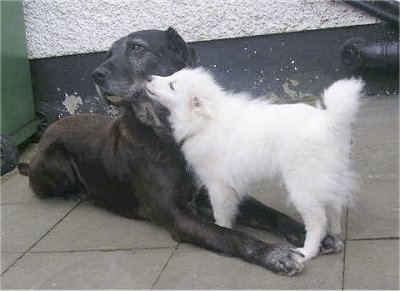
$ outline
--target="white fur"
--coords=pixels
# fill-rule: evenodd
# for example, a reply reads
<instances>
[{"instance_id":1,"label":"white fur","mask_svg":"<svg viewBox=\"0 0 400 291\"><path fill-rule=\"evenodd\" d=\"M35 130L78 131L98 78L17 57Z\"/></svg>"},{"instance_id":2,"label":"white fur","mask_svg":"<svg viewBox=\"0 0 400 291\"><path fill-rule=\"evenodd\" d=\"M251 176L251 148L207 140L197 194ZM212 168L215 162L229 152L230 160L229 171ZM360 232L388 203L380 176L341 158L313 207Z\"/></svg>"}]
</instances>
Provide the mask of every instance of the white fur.
<instances>
[{"instance_id":1,"label":"white fur","mask_svg":"<svg viewBox=\"0 0 400 291\"><path fill-rule=\"evenodd\" d=\"M303 104L277 105L254 99L246 94L236 94L224 91L204 69L183 69L169 77L154 77L147 85L149 96L166 106L170 111L169 119L177 142L183 142L182 150L188 163L195 171L199 179L208 189L216 223L222 226L231 228L238 210L238 204L251 186L275 177L281 177L289 193L290 200L302 216L306 229L306 238L304 247L299 249L305 256L304 260L308 260L318 254L321 241L327 233L337 236L340 232L340 219L342 207L350 197L353 185L353 174L350 168L351 132L351 124L360 105L360 98L364 85L361 79L345 79L336 82L325 91L323 97L327 110L323 110Z\"/></svg>"}]
</instances>

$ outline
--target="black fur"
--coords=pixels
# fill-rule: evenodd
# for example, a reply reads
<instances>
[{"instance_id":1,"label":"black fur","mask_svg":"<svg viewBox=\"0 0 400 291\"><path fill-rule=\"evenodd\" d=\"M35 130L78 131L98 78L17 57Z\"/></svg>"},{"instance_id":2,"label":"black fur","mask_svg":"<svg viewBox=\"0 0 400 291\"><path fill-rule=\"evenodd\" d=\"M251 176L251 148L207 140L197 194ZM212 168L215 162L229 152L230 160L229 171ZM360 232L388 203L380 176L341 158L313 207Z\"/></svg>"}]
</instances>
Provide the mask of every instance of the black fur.
<instances>
[{"instance_id":1,"label":"black fur","mask_svg":"<svg viewBox=\"0 0 400 291\"><path fill-rule=\"evenodd\" d=\"M258 240L244 233L220 227L213 223L209 204L203 193L199 195L177 145L173 141L166 121L167 111L146 98L143 86L148 75L168 75L186 66L194 66L197 61L195 51L187 45L175 30L171 28L165 31L139 31L120 39L113 44L107 55L107 60L92 73L100 95L113 104L124 108L124 113L118 119L97 115L85 114L67 117L56 122L47 129L40 141L37 153L32 157L29 168L26 164L20 165L21 172L29 175L31 189L40 197L84 194L118 214L137 219L153 220L167 228L175 240L194 244L227 255L239 257L246 261L262 266L279 274L292 275L300 271L302 266L295 261L296 250L290 248L271 245ZM288 240L297 245L303 245L305 232L304 226L287 216L264 205L250 197L242 202L238 219L240 223L277 232L284 235Z\"/></svg>"}]
</instances>

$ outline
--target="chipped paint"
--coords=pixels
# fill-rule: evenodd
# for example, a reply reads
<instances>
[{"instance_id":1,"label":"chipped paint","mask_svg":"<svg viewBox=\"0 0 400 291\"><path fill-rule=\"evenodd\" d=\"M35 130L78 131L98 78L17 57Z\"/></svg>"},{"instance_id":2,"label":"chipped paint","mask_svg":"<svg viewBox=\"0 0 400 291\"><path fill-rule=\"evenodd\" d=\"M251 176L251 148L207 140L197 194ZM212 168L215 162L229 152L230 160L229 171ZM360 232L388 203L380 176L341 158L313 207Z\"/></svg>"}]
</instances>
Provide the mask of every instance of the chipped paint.
<instances>
[{"instance_id":1,"label":"chipped paint","mask_svg":"<svg viewBox=\"0 0 400 291\"><path fill-rule=\"evenodd\" d=\"M286 103L286 102L290 103L294 103L301 102L308 103L311 105L315 105L319 98L313 94L309 93L305 93L299 90L295 89L300 85L300 81L299 81L295 79L288 79L287 81L282 84L282 88L284 93L285 93L286 97L281 100L277 101L280 103ZM289 100L287 100L288 98L289 96Z\"/></svg>"},{"instance_id":2,"label":"chipped paint","mask_svg":"<svg viewBox=\"0 0 400 291\"><path fill-rule=\"evenodd\" d=\"M65 92L64 94L65 98L63 102L62 103L65 107L67 111L69 114L74 115L79 107L79 106L83 104L81 96L79 96L77 92L74 92L74 93L70 95Z\"/></svg>"},{"instance_id":3,"label":"chipped paint","mask_svg":"<svg viewBox=\"0 0 400 291\"><path fill-rule=\"evenodd\" d=\"M285 94L293 99L297 98L299 94L298 91L294 90L293 91L290 87L294 85L295 86L297 85L291 84L296 82L296 80L289 80L289 81L282 84L282 87ZM298 86L298 83L297 84Z\"/></svg>"}]
</instances>

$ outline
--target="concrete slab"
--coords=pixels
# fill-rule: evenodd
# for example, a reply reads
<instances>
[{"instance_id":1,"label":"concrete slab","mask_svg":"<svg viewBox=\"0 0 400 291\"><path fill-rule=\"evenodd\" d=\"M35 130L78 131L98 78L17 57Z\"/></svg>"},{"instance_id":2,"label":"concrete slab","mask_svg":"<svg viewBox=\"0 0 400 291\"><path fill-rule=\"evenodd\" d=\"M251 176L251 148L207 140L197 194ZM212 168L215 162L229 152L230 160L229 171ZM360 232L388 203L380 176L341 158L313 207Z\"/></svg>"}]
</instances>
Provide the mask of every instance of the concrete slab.
<instances>
[{"instance_id":1,"label":"concrete slab","mask_svg":"<svg viewBox=\"0 0 400 291\"><path fill-rule=\"evenodd\" d=\"M398 96L389 96L385 97L376 96L367 98L366 103L361 109L359 114L353 127L354 131L355 142L354 151L362 150L366 146L386 144L399 143L399 100Z\"/></svg>"},{"instance_id":2,"label":"concrete slab","mask_svg":"<svg viewBox=\"0 0 400 291\"><path fill-rule=\"evenodd\" d=\"M391 96L376 96L368 97L364 99L365 103L361 108L356 120L355 125L368 125L385 123L395 121L399 119L399 96L393 95Z\"/></svg>"},{"instance_id":3,"label":"concrete slab","mask_svg":"<svg viewBox=\"0 0 400 291\"><path fill-rule=\"evenodd\" d=\"M2 273L16 261L22 254L23 253L4 253L2 254L1 255L1 273Z\"/></svg>"},{"instance_id":4,"label":"concrete slab","mask_svg":"<svg viewBox=\"0 0 400 291\"><path fill-rule=\"evenodd\" d=\"M305 268L302 273L293 277L278 276L261 267L247 263L239 259L223 256L198 248L182 244L174 254L155 286L156 289L340 289L342 280L343 257L343 253L329 256L322 256L307 263Z\"/></svg>"},{"instance_id":5,"label":"concrete slab","mask_svg":"<svg viewBox=\"0 0 400 291\"><path fill-rule=\"evenodd\" d=\"M1 184L1 204L20 203L32 202L36 202L40 201L34 194L29 187L29 178L25 176L19 175L21 174L17 174L12 176Z\"/></svg>"},{"instance_id":6,"label":"concrete slab","mask_svg":"<svg viewBox=\"0 0 400 291\"><path fill-rule=\"evenodd\" d=\"M147 248L176 246L177 243L172 239L170 233L165 229L150 222L139 221L119 216L101 208L95 206L90 202L85 202L80 205L67 217L45 238L32 249L33 252L50 251L71 251L94 250L106 250L126 248Z\"/></svg>"},{"instance_id":7,"label":"concrete slab","mask_svg":"<svg viewBox=\"0 0 400 291\"><path fill-rule=\"evenodd\" d=\"M361 188L359 193L355 193L355 203L354 208L349 208L348 213L348 239L398 237L399 233L399 223L398 219L399 207L398 193L399 193L398 181L399 173L399 103L398 96L393 97L378 97L370 99L362 109L355 130L355 151L353 157L355 164L355 168L361 179Z\"/></svg>"},{"instance_id":8,"label":"concrete slab","mask_svg":"<svg viewBox=\"0 0 400 291\"><path fill-rule=\"evenodd\" d=\"M354 206L349 208L348 211L347 238L352 239L388 238L399 238L399 201L398 197L399 189L397 182L381 182L377 183L367 183L362 186L362 190L355 198Z\"/></svg>"},{"instance_id":9,"label":"concrete slab","mask_svg":"<svg viewBox=\"0 0 400 291\"><path fill-rule=\"evenodd\" d=\"M31 253L27 254L2 277L2 288L5 289L150 289L164 267L174 248L165 248L167 249L128 251L91 252L53 253Z\"/></svg>"},{"instance_id":10,"label":"concrete slab","mask_svg":"<svg viewBox=\"0 0 400 291\"><path fill-rule=\"evenodd\" d=\"M399 176L399 144L383 144L381 145L376 145L366 146L361 150L355 152L353 156L355 169L360 178L363 183L386 181L397 183Z\"/></svg>"},{"instance_id":11,"label":"concrete slab","mask_svg":"<svg viewBox=\"0 0 400 291\"><path fill-rule=\"evenodd\" d=\"M365 241L351 241L347 242L345 261L345 266L344 285L345 289L370 289L383 290L390 289L399 290L399 240L367 240Z\"/></svg>"},{"instance_id":12,"label":"concrete slab","mask_svg":"<svg viewBox=\"0 0 400 291\"><path fill-rule=\"evenodd\" d=\"M398 121L394 121L390 122L377 124L371 124L369 125L356 127L354 130L354 151L362 150L366 146L386 144L398 144L399 140L399 125Z\"/></svg>"},{"instance_id":13,"label":"concrete slab","mask_svg":"<svg viewBox=\"0 0 400 291\"><path fill-rule=\"evenodd\" d=\"M399 253L399 240L394 238L399 237L398 164L398 128L399 108L398 97L371 97L361 111L355 126L355 166L362 179L361 192L355 195L355 207L348 210L346 257L344 262L344 253L319 257L307 263L302 273L290 278L274 275L269 271L238 259L223 256L183 243L174 254L176 244L166 230L149 222L142 222L124 218L97 207L88 202L82 203L58 224L55 228L50 230L77 203L60 199L36 200L28 186L28 179L13 171L1 178L2 258L2 271L6 269L24 252L47 232L51 230L41 241L2 276L2 288L79 289L142 289L154 288L188 289L341 289L343 284L346 289L398 289ZM251 194L266 204L301 220L294 208L287 204L286 190L275 182ZM270 243L287 243L283 238L270 233L245 227L237 228ZM36 144L28 149L21 159L28 160L35 149Z\"/></svg>"},{"instance_id":14,"label":"concrete slab","mask_svg":"<svg viewBox=\"0 0 400 291\"><path fill-rule=\"evenodd\" d=\"M9 204L1 206L2 230L1 243L2 253L24 252L30 248L35 243L52 227L58 222L74 207L75 203L71 201L66 201L63 199L51 198L40 202L30 203Z\"/></svg>"}]
</instances>

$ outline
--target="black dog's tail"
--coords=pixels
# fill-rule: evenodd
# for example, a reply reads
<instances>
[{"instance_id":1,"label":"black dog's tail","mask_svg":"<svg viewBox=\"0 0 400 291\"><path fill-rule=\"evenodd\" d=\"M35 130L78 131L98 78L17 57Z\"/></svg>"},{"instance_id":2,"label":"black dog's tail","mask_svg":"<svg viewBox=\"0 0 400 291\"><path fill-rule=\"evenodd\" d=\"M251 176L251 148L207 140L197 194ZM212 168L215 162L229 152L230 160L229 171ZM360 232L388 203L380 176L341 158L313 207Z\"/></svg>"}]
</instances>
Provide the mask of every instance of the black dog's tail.
<instances>
[{"instance_id":1,"label":"black dog's tail","mask_svg":"<svg viewBox=\"0 0 400 291\"><path fill-rule=\"evenodd\" d=\"M29 176L29 163L18 163L18 169L20 173L21 174L27 176Z\"/></svg>"}]
</instances>

